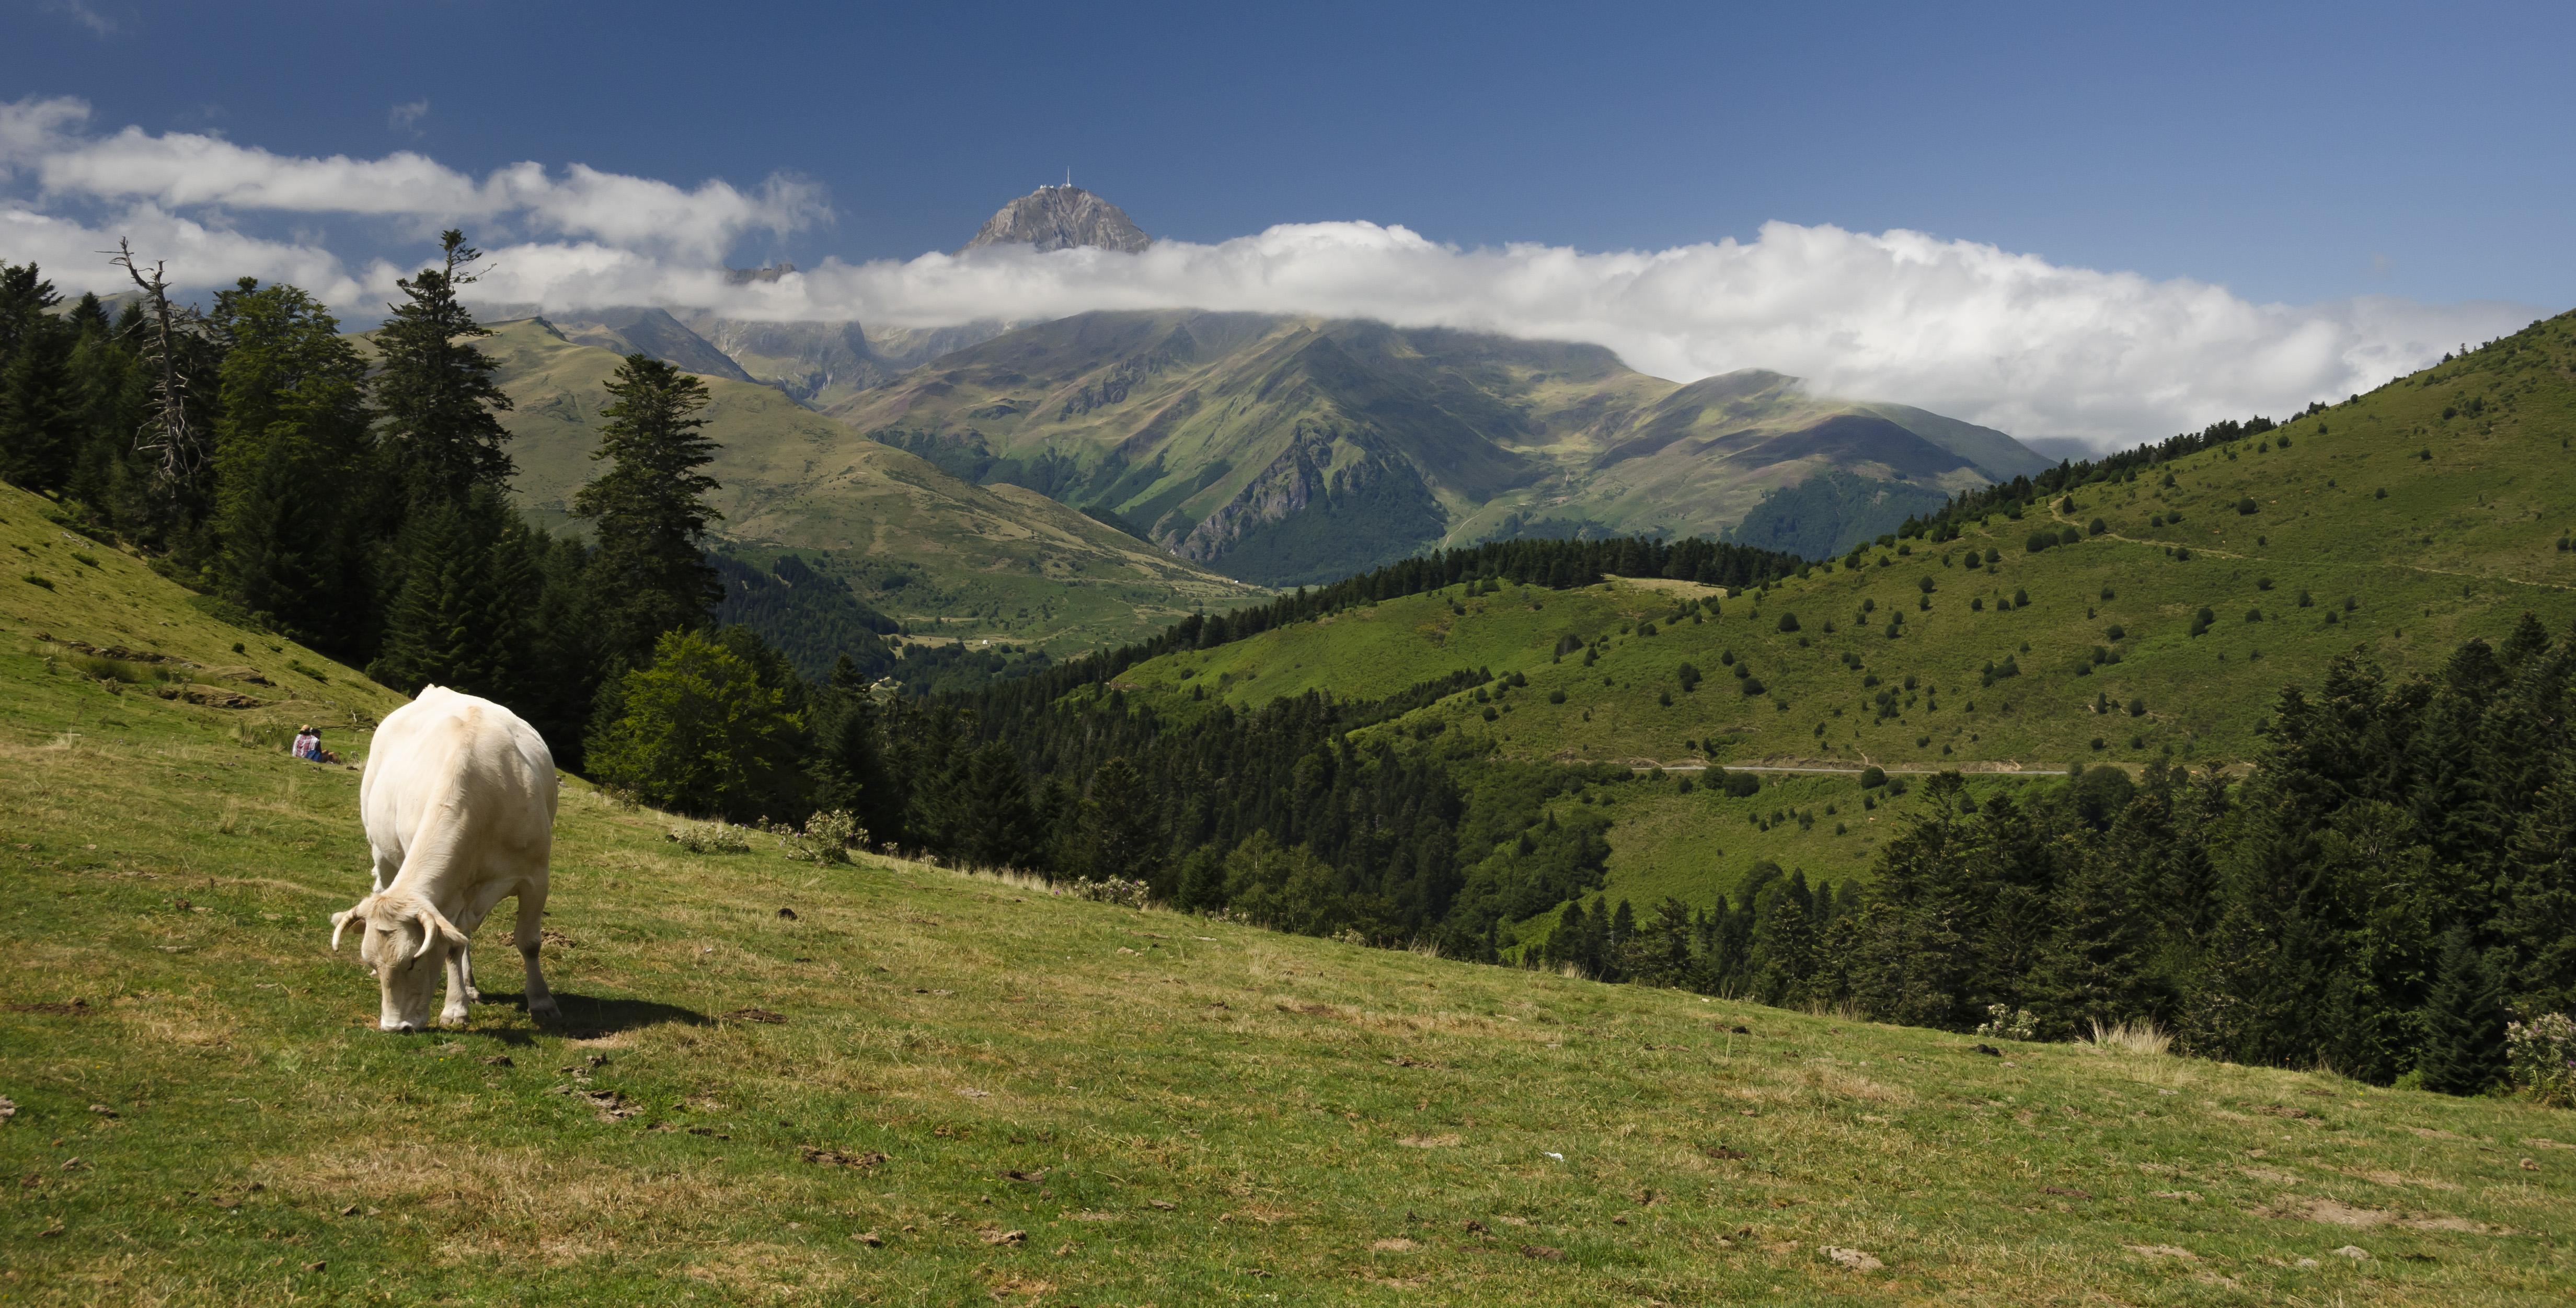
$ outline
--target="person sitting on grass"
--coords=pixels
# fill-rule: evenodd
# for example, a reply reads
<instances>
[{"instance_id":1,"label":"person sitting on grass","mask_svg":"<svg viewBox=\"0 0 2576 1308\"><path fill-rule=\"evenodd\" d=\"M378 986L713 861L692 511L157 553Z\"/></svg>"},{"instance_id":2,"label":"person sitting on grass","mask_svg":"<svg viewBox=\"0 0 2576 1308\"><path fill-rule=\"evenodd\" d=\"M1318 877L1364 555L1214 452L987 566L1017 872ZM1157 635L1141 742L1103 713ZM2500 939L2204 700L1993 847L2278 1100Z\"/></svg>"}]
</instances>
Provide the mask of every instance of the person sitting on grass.
<instances>
[{"instance_id":1,"label":"person sitting on grass","mask_svg":"<svg viewBox=\"0 0 2576 1308\"><path fill-rule=\"evenodd\" d=\"M329 764L338 764L342 762L342 756L325 748L321 740L321 731L317 728L307 728L310 739L310 752L306 755L311 761Z\"/></svg>"},{"instance_id":2,"label":"person sitting on grass","mask_svg":"<svg viewBox=\"0 0 2576 1308\"><path fill-rule=\"evenodd\" d=\"M290 749L291 756L300 759L310 760L319 743L317 734L311 725L300 726Z\"/></svg>"}]
</instances>

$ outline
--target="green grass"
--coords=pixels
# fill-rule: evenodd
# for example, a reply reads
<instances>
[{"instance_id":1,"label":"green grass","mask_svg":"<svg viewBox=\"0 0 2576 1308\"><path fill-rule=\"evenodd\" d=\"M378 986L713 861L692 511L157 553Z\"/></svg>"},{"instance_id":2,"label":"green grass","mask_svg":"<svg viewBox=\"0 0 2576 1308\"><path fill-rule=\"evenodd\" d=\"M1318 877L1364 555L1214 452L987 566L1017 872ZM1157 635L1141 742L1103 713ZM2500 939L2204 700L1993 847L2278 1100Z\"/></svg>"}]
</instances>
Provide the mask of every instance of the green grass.
<instances>
[{"instance_id":1,"label":"green grass","mask_svg":"<svg viewBox=\"0 0 2576 1308\"><path fill-rule=\"evenodd\" d=\"M2469 637L2501 638L2527 610L2558 632L2576 621L2576 553L2557 548L2576 516L2576 316L2560 316L2498 348L2397 383L2228 450L2195 454L2121 486L2078 491L2073 511L2037 505L2023 522L1996 515L1952 544L1867 551L1858 570L1826 566L1757 600L1669 582L1609 583L1572 593L1520 587L1470 598L1459 588L1377 604L1213 649L1168 655L1122 675L1132 694L1175 712L1318 690L1366 700L1470 666L1529 678L1489 707L1461 693L1377 730L1399 740L1439 726L1488 738L1500 757L1696 764L2030 771L2167 759L2211 767L2246 762L2283 684L2315 684L2333 658L2359 648L2396 674L2432 669ZM1627 866L1658 869L1644 879L1700 903L1741 875L1740 812L1712 803L1708 822L1621 823L1611 835ZM1869 849L1850 840L1803 844L1810 877L1863 873ZM2105 533L2033 554L2027 537L2100 517ZM1553 651L1565 636L1609 642L1596 665ZM1669 621L1679 599L1714 599L1718 618ZM1767 689L1748 698L1721 659L1732 652ZM2021 674L1985 685L1984 666L2010 660ZM1965 568L1969 548L1998 552L1994 568ZM1704 674L1695 692L1679 689L1681 663ZM1879 716L1879 692L1897 693L1898 715ZM2190 628L2204 606L2216 622L2197 637ZM2093 664L2097 645L2119 661Z\"/></svg>"},{"instance_id":2,"label":"green grass","mask_svg":"<svg viewBox=\"0 0 2576 1308\"><path fill-rule=\"evenodd\" d=\"M545 963L568 1018L559 1030L531 1026L485 939L490 1001L461 1029L400 1038L373 1030L374 981L327 945L328 917L366 887L354 772L288 760L268 733L298 714L378 715L397 698L307 651L280 648L332 677L306 699L235 712L145 696L51 656L34 632L213 664L241 639L128 558L108 554L93 584L0 599L0 911L8 945L0 1089L18 1107L0 1127L0 1298L24 1304L359 1302L1650 1303L1776 1301L2542 1303L2576 1290L2561 1231L2576 1185L2567 1114L2107 1048L2019 1045L1985 1058L1963 1038L1283 936L879 859L840 869L787 862L765 837L748 854L692 855L664 837L672 823L569 786L560 823ZM0 542L44 538L33 498L0 491ZM1884 1266L1860 1273L1828 1260L1824 1246L1864 1251ZM1706 797L1647 793L1618 800L1651 808Z\"/></svg>"}]
</instances>

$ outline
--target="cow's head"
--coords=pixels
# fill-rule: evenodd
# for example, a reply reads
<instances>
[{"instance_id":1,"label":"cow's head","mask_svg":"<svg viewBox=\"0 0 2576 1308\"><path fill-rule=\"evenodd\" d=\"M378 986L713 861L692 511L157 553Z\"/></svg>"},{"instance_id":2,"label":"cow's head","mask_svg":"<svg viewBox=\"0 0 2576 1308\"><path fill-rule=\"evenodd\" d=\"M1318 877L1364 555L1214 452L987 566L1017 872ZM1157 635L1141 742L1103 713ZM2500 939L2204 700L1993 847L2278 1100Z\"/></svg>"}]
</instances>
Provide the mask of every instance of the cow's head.
<instances>
[{"instance_id":1,"label":"cow's head","mask_svg":"<svg viewBox=\"0 0 2576 1308\"><path fill-rule=\"evenodd\" d=\"M333 915L332 947L337 950L343 933L354 925L360 930L359 956L380 979L380 1029L408 1034L429 1026L430 1005L450 950L464 948L468 938L427 901L407 894L369 894L349 910Z\"/></svg>"}]
</instances>

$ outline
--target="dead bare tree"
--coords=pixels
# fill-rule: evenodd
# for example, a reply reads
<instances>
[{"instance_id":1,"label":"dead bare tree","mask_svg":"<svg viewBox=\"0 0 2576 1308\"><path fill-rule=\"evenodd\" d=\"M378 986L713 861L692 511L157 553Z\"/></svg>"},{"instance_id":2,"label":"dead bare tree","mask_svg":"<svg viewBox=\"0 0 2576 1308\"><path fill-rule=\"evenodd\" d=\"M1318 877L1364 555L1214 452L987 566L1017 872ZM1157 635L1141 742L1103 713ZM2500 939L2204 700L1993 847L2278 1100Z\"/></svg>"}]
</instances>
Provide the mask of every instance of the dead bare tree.
<instances>
[{"instance_id":1,"label":"dead bare tree","mask_svg":"<svg viewBox=\"0 0 2576 1308\"><path fill-rule=\"evenodd\" d=\"M156 455L157 471L164 484L173 487L193 482L206 462L205 444L190 422L187 409L188 378L185 369L183 336L198 329L200 313L190 306L171 304L163 261L155 261L153 273L143 275L127 241L122 239L110 262L126 271L144 295L149 309L148 334L142 346L143 361L154 374L154 405L137 435L136 451Z\"/></svg>"}]
</instances>

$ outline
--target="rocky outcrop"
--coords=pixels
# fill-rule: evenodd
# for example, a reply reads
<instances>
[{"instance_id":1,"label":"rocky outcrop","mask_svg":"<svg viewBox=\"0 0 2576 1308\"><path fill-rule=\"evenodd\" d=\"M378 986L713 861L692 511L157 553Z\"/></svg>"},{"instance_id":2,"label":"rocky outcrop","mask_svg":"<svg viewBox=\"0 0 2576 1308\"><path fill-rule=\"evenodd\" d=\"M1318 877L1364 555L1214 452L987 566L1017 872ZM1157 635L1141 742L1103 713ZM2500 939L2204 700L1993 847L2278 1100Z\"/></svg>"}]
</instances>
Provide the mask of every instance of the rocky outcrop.
<instances>
[{"instance_id":1,"label":"rocky outcrop","mask_svg":"<svg viewBox=\"0 0 2576 1308\"><path fill-rule=\"evenodd\" d=\"M1090 192L1068 185L1049 185L1004 205L958 253L989 245L1028 244L1043 252L1084 246L1135 254L1144 250L1153 239L1135 226L1123 210Z\"/></svg>"}]
</instances>

